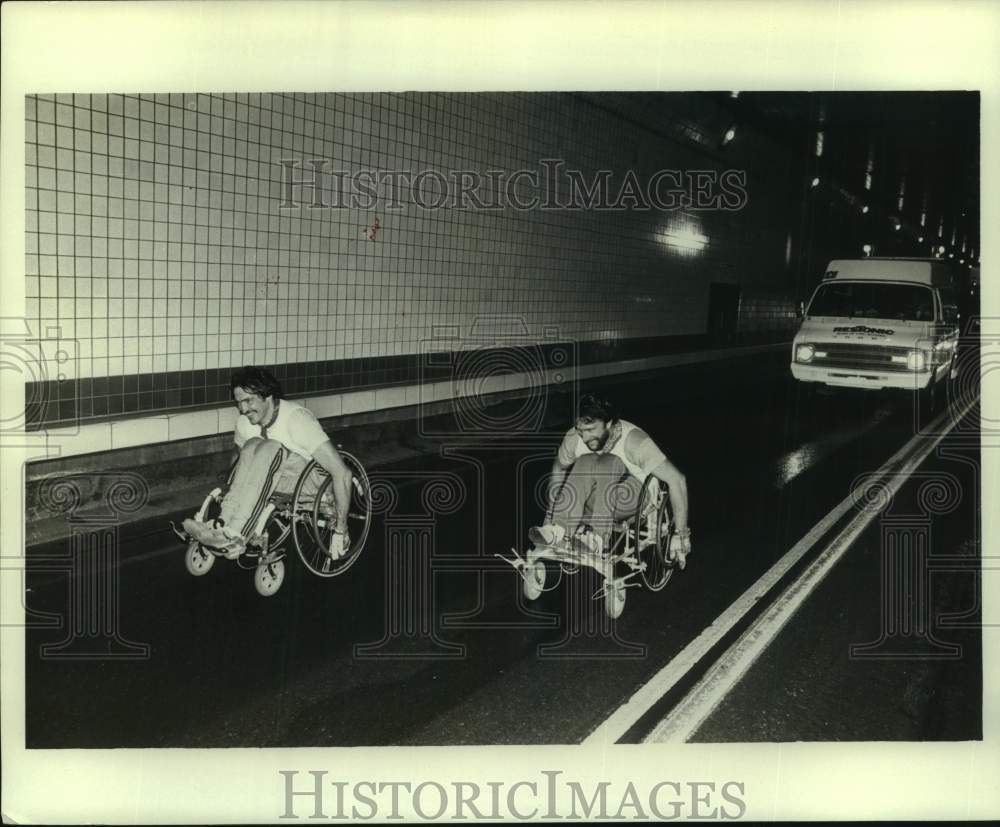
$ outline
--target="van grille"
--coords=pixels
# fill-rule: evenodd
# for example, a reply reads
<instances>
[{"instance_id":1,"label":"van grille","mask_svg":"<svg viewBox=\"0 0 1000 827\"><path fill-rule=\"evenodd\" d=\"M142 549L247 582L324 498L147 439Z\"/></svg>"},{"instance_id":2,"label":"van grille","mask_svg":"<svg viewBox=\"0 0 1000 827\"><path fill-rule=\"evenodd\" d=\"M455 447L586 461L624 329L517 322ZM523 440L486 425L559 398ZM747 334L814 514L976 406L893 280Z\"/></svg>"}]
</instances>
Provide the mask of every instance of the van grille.
<instances>
[{"instance_id":1,"label":"van grille","mask_svg":"<svg viewBox=\"0 0 1000 827\"><path fill-rule=\"evenodd\" d=\"M875 370L889 372L908 372L906 361L892 361L892 357L906 357L911 348L847 343L814 343L816 352L811 364L827 367L848 368L863 370Z\"/></svg>"}]
</instances>

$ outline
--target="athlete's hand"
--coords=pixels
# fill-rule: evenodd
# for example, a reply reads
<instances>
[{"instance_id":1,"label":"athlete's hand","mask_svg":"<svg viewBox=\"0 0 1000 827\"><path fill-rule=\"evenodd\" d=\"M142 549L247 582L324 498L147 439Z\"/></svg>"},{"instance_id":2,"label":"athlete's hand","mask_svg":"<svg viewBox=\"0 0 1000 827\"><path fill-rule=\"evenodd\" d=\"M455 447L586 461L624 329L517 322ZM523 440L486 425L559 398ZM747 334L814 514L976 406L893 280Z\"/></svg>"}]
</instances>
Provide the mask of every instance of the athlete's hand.
<instances>
[{"instance_id":1,"label":"athlete's hand","mask_svg":"<svg viewBox=\"0 0 1000 827\"><path fill-rule=\"evenodd\" d=\"M346 531L342 532L334 531L331 536L329 550L330 556L335 560L339 559L345 555L350 546L350 542L349 537Z\"/></svg>"},{"instance_id":2,"label":"athlete's hand","mask_svg":"<svg viewBox=\"0 0 1000 827\"><path fill-rule=\"evenodd\" d=\"M670 559L675 560L679 568L683 570L686 565L686 557L691 551L691 545L690 532L684 534L676 533L671 537L669 549L669 553Z\"/></svg>"}]
</instances>

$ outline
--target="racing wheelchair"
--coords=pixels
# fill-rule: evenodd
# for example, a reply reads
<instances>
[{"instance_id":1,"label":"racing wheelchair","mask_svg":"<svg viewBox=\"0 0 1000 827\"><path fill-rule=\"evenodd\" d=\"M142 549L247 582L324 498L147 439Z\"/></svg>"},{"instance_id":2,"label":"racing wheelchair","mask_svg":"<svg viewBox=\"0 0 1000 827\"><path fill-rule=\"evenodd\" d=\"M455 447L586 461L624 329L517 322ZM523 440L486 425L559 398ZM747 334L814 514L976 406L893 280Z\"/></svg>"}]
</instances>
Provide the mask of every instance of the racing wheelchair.
<instances>
[{"instance_id":1,"label":"racing wheelchair","mask_svg":"<svg viewBox=\"0 0 1000 827\"><path fill-rule=\"evenodd\" d=\"M651 474L643 482L635 513L612 527L607 548L599 553L578 546L570 536L556 544L535 546L522 556L513 548L514 559L499 556L515 568L521 576L524 596L529 600L535 600L543 593L559 586L563 574L574 575L584 566L594 569L602 578L602 585L593 596L595 600L603 598L605 611L610 618L618 618L624 610L627 587L638 587L637 575L650 591L661 591L673 575L676 566L668 554L673 529L666 484ZM548 570L546 560L558 567L558 574L554 583L547 588Z\"/></svg>"},{"instance_id":2,"label":"racing wheelchair","mask_svg":"<svg viewBox=\"0 0 1000 827\"><path fill-rule=\"evenodd\" d=\"M351 499L347 515L350 546L341 557L334 559L328 554L335 515L335 505L330 474L313 460L304 467L291 494L275 492L255 522L244 545L233 553L203 545L173 525L173 530L187 545L184 564L191 575L202 576L210 571L219 557L233 559L241 569L252 570L255 590L262 596L270 596L276 593L284 580L286 551L290 537L301 561L308 570L319 577L330 578L344 573L360 556L370 531L372 511L369 480L363 467L356 457L337 446L340 456L351 471ZM211 490L193 517L200 522L210 521L220 514L221 504L235 471L235 464L225 485Z\"/></svg>"}]
</instances>

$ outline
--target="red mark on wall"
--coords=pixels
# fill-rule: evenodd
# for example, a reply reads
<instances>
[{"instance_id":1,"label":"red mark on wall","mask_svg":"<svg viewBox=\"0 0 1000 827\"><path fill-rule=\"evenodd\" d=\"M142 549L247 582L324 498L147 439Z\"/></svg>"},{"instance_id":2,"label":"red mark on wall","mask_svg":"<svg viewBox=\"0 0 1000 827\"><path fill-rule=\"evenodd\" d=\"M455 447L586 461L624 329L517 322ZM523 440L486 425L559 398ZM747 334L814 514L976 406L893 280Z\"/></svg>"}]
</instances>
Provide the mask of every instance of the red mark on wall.
<instances>
[{"instance_id":1,"label":"red mark on wall","mask_svg":"<svg viewBox=\"0 0 1000 827\"><path fill-rule=\"evenodd\" d=\"M379 218L376 216L371 228L365 228L363 231L366 238L370 241L374 241L381 227Z\"/></svg>"}]
</instances>

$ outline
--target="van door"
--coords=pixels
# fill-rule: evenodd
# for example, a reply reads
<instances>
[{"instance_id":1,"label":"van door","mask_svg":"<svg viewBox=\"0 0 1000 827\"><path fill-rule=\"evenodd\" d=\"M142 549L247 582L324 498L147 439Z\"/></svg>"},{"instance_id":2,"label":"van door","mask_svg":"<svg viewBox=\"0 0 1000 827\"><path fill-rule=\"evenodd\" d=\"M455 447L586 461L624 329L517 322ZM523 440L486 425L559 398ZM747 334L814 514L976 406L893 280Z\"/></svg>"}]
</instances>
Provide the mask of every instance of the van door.
<instances>
[{"instance_id":1,"label":"van door","mask_svg":"<svg viewBox=\"0 0 1000 827\"><path fill-rule=\"evenodd\" d=\"M940 304L940 310L938 315L935 335L936 345L946 347L951 356L949 374L954 377L957 364L957 350L959 341L960 325L960 317L957 291L951 287L941 287L937 292ZM949 375L945 375L946 380Z\"/></svg>"}]
</instances>

